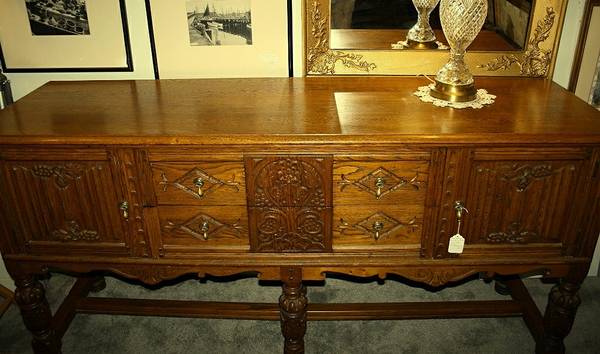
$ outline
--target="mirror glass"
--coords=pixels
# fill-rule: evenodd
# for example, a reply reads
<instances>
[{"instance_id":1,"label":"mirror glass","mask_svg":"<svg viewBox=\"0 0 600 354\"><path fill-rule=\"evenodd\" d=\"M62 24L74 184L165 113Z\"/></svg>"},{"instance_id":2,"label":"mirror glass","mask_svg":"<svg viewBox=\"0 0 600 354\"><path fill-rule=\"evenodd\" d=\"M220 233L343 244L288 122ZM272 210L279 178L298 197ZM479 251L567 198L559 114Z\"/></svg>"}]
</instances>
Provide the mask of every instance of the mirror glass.
<instances>
[{"instance_id":1,"label":"mirror glass","mask_svg":"<svg viewBox=\"0 0 600 354\"><path fill-rule=\"evenodd\" d=\"M331 49L392 49L391 45L406 39L407 31L417 22L417 12L411 0L331 0L331 22L330 45ZM469 47L468 51L521 51L525 47L534 0L488 0L488 13L486 21L480 33ZM447 44L441 28L438 4L431 14L430 23L436 35L438 41Z\"/></svg>"}]
</instances>

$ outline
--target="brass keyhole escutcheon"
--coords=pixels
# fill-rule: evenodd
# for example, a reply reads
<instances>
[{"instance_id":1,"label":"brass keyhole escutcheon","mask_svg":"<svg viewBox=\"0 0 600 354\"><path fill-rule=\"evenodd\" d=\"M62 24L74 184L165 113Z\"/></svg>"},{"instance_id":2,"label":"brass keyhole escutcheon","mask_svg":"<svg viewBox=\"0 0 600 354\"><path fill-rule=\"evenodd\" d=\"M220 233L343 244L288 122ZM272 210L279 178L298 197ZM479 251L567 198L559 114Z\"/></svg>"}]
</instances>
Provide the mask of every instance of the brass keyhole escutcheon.
<instances>
[{"instance_id":1,"label":"brass keyhole escutcheon","mask_svg":"<svg viewBox=\"0 0 600 354\"><path fill-rule=\"evenodd\" d=\"M201 229L203 237L204 240L208 240L208 235L209 229L210 227L208 222L206 221L205 220L202 224Z\"/></svg>"},{"instance_id":2,"label":"brass keyhole escutcheon","mask_svg":"<svg viewBox=\"0 0 600 354\"><path fill-rule=\"evenodd\" d=\"M198 177L193 180L193 184L198 188L197 194L200 196L203 196L203 192L202 187L203 187L205 183L203 179L200 177Z\"/></svg>"},{"instance_id":3,"label":"brass keyhole escutcheon","mask_svg":"<svg viewBox=\"0 0 600 354\"><path fill-rule=\"evenodd\" d=\"M382 231L384 227L384 223L380 221L377 221L373 223L373 228L375 241L376 239L377 241L380 237L380 231Z\"/></svg>"},{"instance_id":4,"label":"brass keyhole escutcheon","mask_svg":"<svg viewBox=\"0 0 600 354\"><path fill-rule=\"evenodd\" d=\"M122 201L124 202L119 203L119 209L122 213L123 218L127 219L129 216L128 212L129 210L129 203L126 201Z\"/></svg>"},{"instance_id":5,"label":"brass keyhole escutcheon","mask_svg":"<svg viewBox=\"0 0 600 354\"><path fill-rule=\"evenodd\" d=\"M377 177L375 184L376 188L377 188L376 192L376 196L378 200L380 198L382 193L382 189L385 185L385 180L382 178L384 177Z\"/></svg>"}]
</instances>

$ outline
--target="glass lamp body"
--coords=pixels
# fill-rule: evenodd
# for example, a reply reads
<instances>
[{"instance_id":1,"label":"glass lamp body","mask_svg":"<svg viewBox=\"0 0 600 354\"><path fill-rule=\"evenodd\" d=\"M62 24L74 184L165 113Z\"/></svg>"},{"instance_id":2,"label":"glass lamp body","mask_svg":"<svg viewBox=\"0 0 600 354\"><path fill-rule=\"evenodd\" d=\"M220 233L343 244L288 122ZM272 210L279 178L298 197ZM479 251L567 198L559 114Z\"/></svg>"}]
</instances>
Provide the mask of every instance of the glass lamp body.
<instances>
[{"instance_id":1,"label":"glass lamp body","mask_svg":"<svg viewBox=\"0 0 600 354\"><path fill-rule=\"evenodd\" d=\"M440 0L412 0L414 6L417 11L418 15L417 23L410 29L407 35L407 39L410 41L419 42L435 42L436 38L432 28L431 27L429 21L430 15L434 8L436 7Z\"/></svg>"},{"instance_id":2,"label":"glass lamp body","mask_svg":"<svg viewBox=\"0 0 600 354\"><path fill-rule=\"evenodd\" d=\"M473 77L464 60L467 47L472 43L484 24L487 14L488 0L440 0L440 19L443 31L450 47L450 57L448 61L438 72L436 76L436 87L432 92L433 97L453 101L466 101L475 99L476 91L473 84Z\"/></svg>"}]
</instances>

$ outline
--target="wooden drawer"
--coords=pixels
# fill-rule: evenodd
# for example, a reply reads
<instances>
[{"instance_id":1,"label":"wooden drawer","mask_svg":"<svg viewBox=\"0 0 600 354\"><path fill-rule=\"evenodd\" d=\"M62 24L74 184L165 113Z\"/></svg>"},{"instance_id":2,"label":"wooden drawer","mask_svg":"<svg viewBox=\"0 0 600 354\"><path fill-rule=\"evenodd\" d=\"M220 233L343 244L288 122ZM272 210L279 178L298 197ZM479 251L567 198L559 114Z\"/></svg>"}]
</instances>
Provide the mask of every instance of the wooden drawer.
<instances>
[{"instance_id":1,"label":"wooden drawer","mask_svg":"<svg viewBox=\"0 0 600 354\"><path fill-rule=\"evenodd\" d=\"M205 207L173 206L158 207L161 233L161 248L160 253L164 256L181 253L198 253L210 251L245 251L249 250L248 231L248 220L245 206L229 206L225 207L209 206Z\"/></svg>"},{"instance_id":2,"label":"wooden drawer","mask_svg":"<svg viewBox=\"0 0 600 354\"><path fill-rule=\"evenodd\" d=\"M391 249L416 247L420 245L423 226L423 207L402 205L385 205L377 207L367 206L352 206L338 206L334 207L333 236L333 250L374 249Z\"/></svg>"},{"instance_id":3,"label":"wooden drawer","mask_svg":"<svg viewBox=\"0 0 600 354\"><path fill-rule=\"evenodd\" d=\"M429 161L342 161L334 161L333 178L334 187L333 196L335 205L387 204L386 203L402 204L423 205L425 198L429 169Z\"/></svg>"},{"instance_id":4,"label":"wooden drawer","mask_svg":"<svg viewBox=\"0 0 600 354\"><path fill-rule=\"evenodd\" d=\"M209 162L183 163L161 162L152 164L152 170L158 205L246 205L244 174L244 167L242 162Z\"/></svg>"}]
</instances>

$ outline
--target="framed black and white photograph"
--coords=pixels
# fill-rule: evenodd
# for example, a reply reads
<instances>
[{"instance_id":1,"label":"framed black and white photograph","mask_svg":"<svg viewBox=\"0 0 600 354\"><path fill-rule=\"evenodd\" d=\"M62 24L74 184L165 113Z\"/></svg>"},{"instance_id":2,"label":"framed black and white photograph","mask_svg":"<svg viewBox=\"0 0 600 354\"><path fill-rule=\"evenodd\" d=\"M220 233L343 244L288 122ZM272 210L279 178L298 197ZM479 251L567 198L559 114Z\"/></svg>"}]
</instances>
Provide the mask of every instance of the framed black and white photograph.
<instances>
[{"instance_id":1,"label":"framed black and white photograph","mask_svg":"<svg viewBox=\"0 0 600 354\"><path fill-rule=\"evenodd\" d=\"M46 72L133 71L125 0L0 0L0 61L5 72Z\"/></svg>"},{"instance_id":2,"label":"framed black and white photograph","mask_svg":"<svg viewBox=\"0 0 600 354\"><path fill-rule=\"evenodd\" d=\"M155 66L157 78L207 78L217 76L222 77L287 77L289 73L288 9L289 1L275 0L146 0Z\"/></svg>"},{"instance_id":3,"label":"framed black and white photograph","mask_svg":"<svg viewBox=\"0 0 600 354\"><path fill-rule=\"evenodd\" d=\"M225 0L221 1L209 0L186 0L186 8L190 45L195 46L238 45L252 45L252 28L250 0Z\"/></svg>"},{"instance_id":4,"label":"framed black and white photograph","mask_svg":"<svg viewBox=\"0 0 600 354\"><path fill-rule=\"evenodd\" d=\"M585 5L583 18L573 64L569 86L569 90L573 92L580 98L596 108L600 110L600 37L596 34L600 32L600 0L587 0Z\"/></svg>"},{"instance_id":5,"label":"framed black and white photograph","mask_svg":"<svg viewBox=\"0 0 600 354\"><path fill-rule=\"evenodd\" d=\"M89 35L90 33L87 12L86 0L25 0L26 4L31 32L35 36L58 35Z\"/></svg>"}]
</instances>

